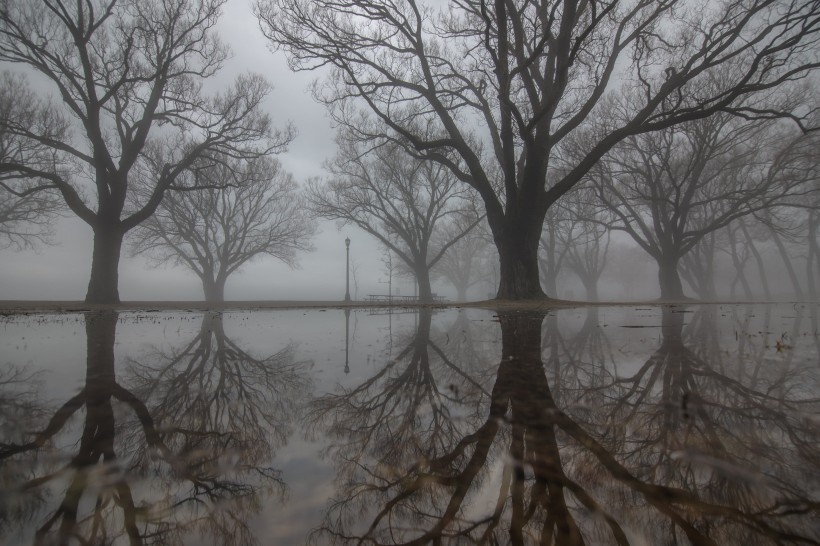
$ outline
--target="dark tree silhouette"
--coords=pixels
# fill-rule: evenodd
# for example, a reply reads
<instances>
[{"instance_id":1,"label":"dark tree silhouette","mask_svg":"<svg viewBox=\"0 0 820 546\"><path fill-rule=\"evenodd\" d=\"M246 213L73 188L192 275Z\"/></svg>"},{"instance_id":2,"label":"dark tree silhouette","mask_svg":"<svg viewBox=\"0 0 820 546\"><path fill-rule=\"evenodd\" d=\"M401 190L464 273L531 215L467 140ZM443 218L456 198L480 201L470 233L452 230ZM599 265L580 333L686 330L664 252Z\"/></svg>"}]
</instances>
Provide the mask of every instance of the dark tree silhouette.
<instances>
[{"instance_id":1,"label":"dark tree silhouette","mask_svg":"<svg viewBox=\"0 0 820 546\"><path fill-rule=\"evenodd\" d=\"M151 0L135 3L101 0L74 3L22 0L9 0L0 7L0 60L20 64L39 73L55 93L57 103L39 102L36 116L47 121L33 126L18 122L5 124L3 129L24 141L48 149L61 158L61 166L29 164L26 157L3 159L0 172L26 178L40 178L56 188L70 211L90 226L95 236L87 302L118 303L118 267L124 235L152 215L168 190L194 190L197 186L180 186L179 175L197 163L218 162L223 153L233 157L257 157L282 148L291 138L290 130L277 134L260 106L270 87L259 75L241 75L226 92L206 97L202 83L216 73L227 57L228 51L213 33L224 0ZM138 178L150 187L147 199L135 205L131 199ZM73 130L60 135L51 129L67 125Z\"/></svg>"},{"instance_id":2,"label":"dark tree silhouette","mask_svg":"<svg viewBox=\"0 0 820 546\"><path fill-rule=\"evenodd\" d=\"M537 252L545 215L563 194L570 190L607 151L624 138L705 117L719 111L733 111L749 117L779 115L771 105L738 106L736 100L801 78L818 66L817 41L820 30L820 6L813 2L790 2L725 0L700 10L681 0L650 1L525 0L505 1L465 0L439 7L412 0L385 3L372 0L350 3L321 0L258 0L256 9L271 44L287 53L294 70L328 69L327 76L315 90L316 98L327 105L336 123L356 128L363 108L390 129L358 127L362 137L399 141L418 156L440 162L480 194L501 262L498 298L544 298L539 282ZM576 161L557 166L564 141L583 127L594 112L611 110L608 91L616 84L631 90L638 99L623 120L609 124L592 136ZM724 84L718 89L709 89L706 83L719 74Z\"/></svg>"},{"instance_id":3,"label":"dark tree silhouette","mask_svg":"<svg viewBox=\"0 0 820 546\"><path fill-rule=\"evenodd\" d=\"M461 185L445 167L437 163L415 159L398 146L389 144L369 149L343 135L338 140L341 149L334 161L327 166L333 178L325 183L313 180L306 195L316 213L321 217L355 225L376 238L404 262L416 277L420 300L428 302L433 300L430 273L450 248L469 233L483 218L476 210L473 191Z\"/></svg>"},{"instance_id":4,"label":"dark tree silhouette","mask_svg":"<svg viewBox=\"0 0 820 546\"><path fill-rule=\"evenodd\" d=\"M296 265L296 252L311 250L310 241L316 229L316 223L308 214L295 182L275 159L261 158L244 161L225 158L224 162L199 174L200 182L210 187L194 192L169 192L155 213L137 228L134 235L133 252L146 254L157 263L172 263L186 267L195 273L202 283L206 301L224 301L224 291L227 278L248 262L261 255L268 255L283 261L292 267ZM221 189L221 185L236 179L237 184Z\"/></svg>"}]
</instances>

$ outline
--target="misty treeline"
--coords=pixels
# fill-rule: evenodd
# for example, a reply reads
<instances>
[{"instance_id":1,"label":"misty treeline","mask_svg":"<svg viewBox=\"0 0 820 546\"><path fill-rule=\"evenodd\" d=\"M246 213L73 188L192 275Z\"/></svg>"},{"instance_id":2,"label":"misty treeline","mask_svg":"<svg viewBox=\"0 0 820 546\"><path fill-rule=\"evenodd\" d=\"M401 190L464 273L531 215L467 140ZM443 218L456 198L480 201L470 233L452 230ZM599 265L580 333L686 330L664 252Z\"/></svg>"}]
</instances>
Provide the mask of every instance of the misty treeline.
<instances>
[{"instance_id":1,"label":"misty treeline","mask_svg":"<svg viewBox=\"0 0 820 546\"><path fill-rule=\"evenodd\" d=\"M268 254L295 266L296 252L310 250L317 217L357 226L378 239L416 280L421 300L431 300L435 278L451 283L463 300L469 290L492 290L501 300L571 296L568 286L582 286L588 299L597 299L599 282L606 271L632 278L635 268L656 267L662 299L793 295L816 298L820 274L816 68L820 67L820 3L806 1L724 0L706 5L682 0L453 1L449 3L394 1L257 0L253 8L271 45L286 54L292 70L321 70L313 91L338 128L338 153L326 163L327 176L299 185L272 157L296 137L295 127L276 127L266 111L270 84L259 74L244 74L219 91L209 92L230 51L213 30L225 0L84 1L80 2L9 0L0 7L0 59L7 69L0 82L0 228L1 244L19 249L50 240L53 218L73 213L89 225L95 236L87 302L119 302L118 265L126 235L132 252L189 268L199 277L207 300L222 300L227 277L256 256Z\"/></svg>"}]
</instances>

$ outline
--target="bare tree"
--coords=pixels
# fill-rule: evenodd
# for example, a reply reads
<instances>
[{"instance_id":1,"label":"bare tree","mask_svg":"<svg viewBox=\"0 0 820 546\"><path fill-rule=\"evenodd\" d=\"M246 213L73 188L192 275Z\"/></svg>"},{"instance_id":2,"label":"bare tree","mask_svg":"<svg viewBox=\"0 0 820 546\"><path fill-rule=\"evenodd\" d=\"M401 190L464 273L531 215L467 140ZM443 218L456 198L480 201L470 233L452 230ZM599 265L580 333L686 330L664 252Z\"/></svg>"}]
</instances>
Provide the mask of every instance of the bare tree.
<instances>
[{"instance_id":1,"label":"bare tree","mask_svg":"<svg viewBox=\"0 0 820 546\"><path fill-rule=\"evenodd\" d=\"M558 281L562 273L568 271L575 275L583 284L588 301L597 301L598 297L597 285L606 263L609 246L609 231L607 225L607 212L594 202L593 190L587 185L583 185L570 192L548 211L544 223L540 243L539 258L541 282L547 294L552 297L558 297Z\"/></svg>"},{"instance_id":2,"label":"bare tree","mask_svg":"<svg viewBox=\"0 0 820 546\"><path fill-rule=\"evenodd\" d=\"M479 269L482 254L490 243L488 235L483 228L482 223L452 245L442 257L436 266L434 274L448 281L457 289L457 301L463 302L467 300L467 291L482 281ZM446 225L441 234L442 241L452 239L465 230L472 221L471 217L458 217L456 221Z\"/></svg>"},{"instance_id":3,"label":"bare tree","mask_svg":"<svg viewBox=\"0 0 820 546\"><path fill-rule=\"evenodd\" d=\"M721 0L704 8L682 0L562 0L461 0L438 7L423 0L337 2L333 0L257 0L256 9L270 42L287 53L294 70L330 69L328 77L315 89L317 98L329 106L333 119L344 125L355 126L359 106L377 116L390 130L361 126L362 138L380 137L399 141L421 157L437 160L480 194L500 257L499 298L542 298L537 256L543 221L548 209L578 182L607 151L624 138L728 110L750 117L781 115L766 104L752 109L736 105L737 99L799 79L818 66L817 38L820 33L820 5L815 2ZM611 123L596 133L577 160L551 171L564 140L583 127L593 112L609 110L608 91L618 83L640 97L623 120ZM704 91L706 82L718 72L726 76L721 88Z\"/></svg>"},{"instance_id":4,"label":"bare tree","mask_svg":"<svg viewBox=\"0 0 820 546\"><path fill-rule=\"evenodd\" d=\"M199 173L199 181L190 184L204 185L208 188L192 192L169 192L153 215L137 228L132 249L135 254L146 254L158 264L171 263L188 268L196 274L202 282L206 301L224 301L224 287L229 276L255 257L269 255L286 263L292 267L296 265L296 251L311 250L310 241L316 229L316 223L308 214L291 175L283 170L278 161L268 158L258 158L246 161L226 158L220 164ZM234 179L238 184L220 188ZM194 174L183 175L183 180Z\"/></svg>"},{"instance_id":5,"label":"bare tree","mask_svg":"<svg viewBox=\"0 0 820 546\"><path fill-rule=\"evenodd\" d=\"M4 127L17 137L60 154L73 166L70 170L3 161L0 172L41 178L57 188L70 211L92 227L95 242L86 302L118 302L118 265L124 235L153 214L169 189L181 189L178 176L198 162L216 161L224 154L235 157L256 157L281 148L291 139L291 131L274 132L269 117L260 112L260 105L270 86L258 75L241 75L228 90L213 96L204 95L203 83L220 69L229 52L212 31L225 0L150 0L142 2L119 2L115 0L90 0L83 2L9 0L0 7L0 60L20 64L40 74L59 98L55 104L40 103L41 116L55 120L44 128L65 123L74 131L63 138L49 130L17 123ZM135 173L156 172L147 200L131 207Z\"/></svg>"},{"instance_id":6,"label":"bare tree","mask_svg":"<svg viewBox=\"0 0 820 546\"><path fill-rule=\"evenodd\" d=\"M744 266L738 267L741 260L735 251L740 250L747 252L748 244L741 243L726 245L719 244L727 237L721 237L725 233L730 233L729 239L735 237L735 224L740 227L742 219L734 224L729 225L721 232L713 231L701 238L690 251L683 255L679 263L679 272L683 281L687 283L700 299L714 300L717 296L715 277L717 250L721 249L728 250L734 262L736 273L736 281L745 282Z\"/></svg>"},{"instance_id":7,"label":"bare tree","mask_svg":"<svg viewBox=\"0 0 820 546\"><path fill-rule=\"evenodd\" d=\"M366 149L360 144L342 137L339 141L340 149L335 159L327 166L333 177L328 183L313 181L310 185L307 197L318 216L357 226L375 237L408 266L415 273L421 301L432 301L430 271L439 261L448 249L480 222L482 217L476 212L472 190L461 185L445 167L433 162L415 159L404 152L401 147L391 144ZM470 217L451 236L442 241L441 234L444 226L462 216Z\"/></svg>"},{"instance_id":8,"label":"bare tree","mask_svg":"<svg viewBox=\"0 0 820 546\"><path fill-rule=\"evenodd\" d=\"M568 211L559 207L552 207L547 212L544 219L540 241L539 262L539 270L541 283L547 295L554 298L558 298L558 278L563 268L567 247L561 244L561 240L558 236L562 223L566 219L562 216Z\"/></svg>"},{"instance_id":9,"label":"bare tree","mask_svg":"<svg viewBox=\"0 0 820 546\"><path fill-rule=\"evenodd\" d=\"M27 176L25 172L0 167L0 248L15 248L19 250L32 247L39 243L48 243L52 234L52 222L61 209L61 200L55 193L56 187L37 175ZM17 164L49 168L54 166L57 160L48 148L15 135L8 127L15 125L22 125L50 132L61 137L65 134L66 126L53 116L40 114L42 110L33 94L29 91L24 77L4 71L0 76L0 165Z\"/></svg>"},{"instance_id":10,"label":"bare tree","mask_svg":"<svg viewBox=\"0 0 820 546\"><path fill-rule=\"evenodd\" d=\"M559 210L563 209L567 218L558 229L557 234L564 252L563 260L567 268L573 272L583 284L588 301L598 301L598 282L605 268L610 245L610 231L607 226L609 214L593 203L592 189L585 186L575 191L571 192L562 199Z\"/></svg>"},{"instance_id":11,"label":"bare tree","mask_svg":"<svg viewBox=\"0 0 820 546\"><path fill-rule=\"evenodd\" d=\"M626 138L593 172L592 178L597 186L598 196L616 218L613 229L625 231L658 263L661 299L682 299L684 295L679 269L680 260L708 235L741 218L784 203L791 198L811 192L804 184L810 173L800 158L809 139L790 134L768 122L749 123L726 114L719 114L706 119L684 124L655 133Z\"/></svg>"}]
</instances>

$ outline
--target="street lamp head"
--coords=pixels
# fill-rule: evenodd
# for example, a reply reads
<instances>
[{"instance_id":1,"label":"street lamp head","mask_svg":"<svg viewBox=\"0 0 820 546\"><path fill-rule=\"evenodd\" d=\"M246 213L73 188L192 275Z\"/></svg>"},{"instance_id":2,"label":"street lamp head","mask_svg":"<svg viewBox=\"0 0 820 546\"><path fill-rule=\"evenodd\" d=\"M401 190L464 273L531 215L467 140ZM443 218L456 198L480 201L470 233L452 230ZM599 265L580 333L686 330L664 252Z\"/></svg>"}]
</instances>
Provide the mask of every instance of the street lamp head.
<instances>
[{"instance_id":1,"label":"street lamp head","mask_svg":"<svg viewBox=\"0 0 820 546\"><path fill-rule=\"evenodd\" d=\"M350 245L350 239L348 236L345 240L346 247L349 247Z\"/></svg>"}]
</instances>

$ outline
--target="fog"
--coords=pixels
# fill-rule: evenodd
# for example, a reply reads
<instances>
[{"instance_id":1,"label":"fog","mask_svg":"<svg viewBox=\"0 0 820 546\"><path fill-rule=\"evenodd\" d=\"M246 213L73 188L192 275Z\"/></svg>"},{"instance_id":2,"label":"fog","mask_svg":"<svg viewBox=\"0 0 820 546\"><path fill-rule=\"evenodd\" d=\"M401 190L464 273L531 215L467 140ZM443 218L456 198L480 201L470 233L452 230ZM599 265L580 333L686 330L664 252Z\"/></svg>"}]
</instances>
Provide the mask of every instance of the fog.
<instances>
[{"instance_id":1,"label":"fog","mask_svg":"<svg viewBox=\"0 0 820 546\"><path fill-rule=\"evenodd\" d=\"M240 74L252 71L260 72L275 86L264 105L277 127L291 124L299 134L277 158L303 187L310 178L327 176L321 165L335 155L334 129L323 106L312 100L310 83L326 74L322 70L292 73L283 52L272 52L247 1L229 0L217 27L221 38L232 49L232 57L217 75L207 81L206 87L221 90ZM388 273L384 266L385 248L372 236L352 226L339 228L336 222L323 220L313 241L314 251L299 253L295 269L271 257L256 258L228 279L225 296L227 300L339 300L345 292L345 237L350 237L351 280L350 292L354 299L387 292ZM81 300L86 292L91 264L92 230L83 222L69 213L56 222L52 244L19 251L12 248L0 249L0 300ZM792 299L800 295L795 282L811 293L813 268L807 265L803 243L797 238L789 246L794 261L792 273L771 240L764 240L756 250L757 270L750 266L743 279L738 276L736 252L730 257L725 245L714 253L714 281L717 299ZM642 300L658 297L658 264L622 231L611 233L611 247L597 284L600 300ZM130 256L127 234L119 267L119 287L122 300L202 300L202 286L196 276L184 268L167 266L153 267L146 258ZM553 296L575 300L585 299L584 285L565 267L558 275ZM498 272L476 271L485 278L468 289L468 299L485 299L496 295ZM434 293L455 300L456 288L439 278L433 281ZM393 294L414 294L414 283L407 278L393 278ZM490 244L488 263L497 271L498 259ZM2 69L20 70L19 66L3 63ZM685 292L692 296L692 286L684 282ZM755 272L766 269L768 279ZM485 225L483 237L490 239ZM747 250L745 261L752 263ZM816 232L807 236L817 238Z\"/></svg>"},{"instance_id":2,"label":"fog","mask_svg":"<svg viewBox=\"0 0 820 546\"><path fill-rule=\"evenodd\" d=\"M334 222L325 222L314 241L315 251L300 255L300 267L294 270L270 257L258 258L230 278L226 287L226 300L341 300L345 292L345 236L351 237L351 266L358 268L355 279L351 278L351 294L354 298L354 279L359 282L359 295L386 293L387 277L381 262L383 251L369 236L354 228L337 229ZM32 251L3 250L0 262L0 300L82 300L87 289L92 249L92 232L83 222L75 218L66 218L59 221L56 232L58 244L51 246L42 246ZM193 273L178 267L152 267L145 259L130 257L126 249L120 261L120 289L123 300L202 300L202 285ZM404 294L412 294L413 289L409 281L394 279L394 289Z\"/></svg>"}]
</instances>

